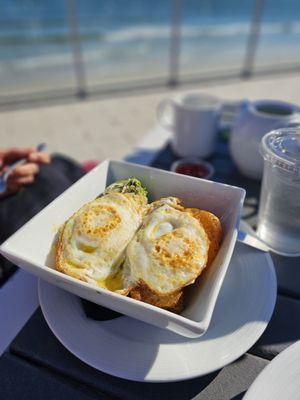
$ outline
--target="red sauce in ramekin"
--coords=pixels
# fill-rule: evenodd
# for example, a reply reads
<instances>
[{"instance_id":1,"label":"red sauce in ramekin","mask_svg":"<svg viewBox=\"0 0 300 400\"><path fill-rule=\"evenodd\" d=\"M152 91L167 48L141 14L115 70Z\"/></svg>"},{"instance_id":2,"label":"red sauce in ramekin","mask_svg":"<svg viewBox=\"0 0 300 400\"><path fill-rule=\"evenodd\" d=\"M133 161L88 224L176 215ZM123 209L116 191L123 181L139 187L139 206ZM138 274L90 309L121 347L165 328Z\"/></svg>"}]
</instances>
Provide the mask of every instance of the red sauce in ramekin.
<instances>
[{"instance_id":1,"label":"red sauce in ramekin","mask_svg":"<svg viewBox=\"0 0 300 400\"><path fill-rule=\"evenodd\" d=\"M175 171L178 173L182 174L196 177L201 178L205 178L209 173L208 169L203 165L196 164L190 163L186 163L178 166Z\"/></svg>"}]
</instances>

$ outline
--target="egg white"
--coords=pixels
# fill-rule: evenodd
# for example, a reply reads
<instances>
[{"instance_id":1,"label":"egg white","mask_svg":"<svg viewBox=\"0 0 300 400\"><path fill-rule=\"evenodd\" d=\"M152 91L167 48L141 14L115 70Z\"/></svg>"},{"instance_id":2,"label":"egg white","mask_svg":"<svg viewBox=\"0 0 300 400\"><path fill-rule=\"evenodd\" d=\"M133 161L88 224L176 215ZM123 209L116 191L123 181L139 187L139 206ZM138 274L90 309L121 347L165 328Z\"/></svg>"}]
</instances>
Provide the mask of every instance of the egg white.
<instances>
[{"instance_id":1,"label":"egg white","mask_svg":"<svg viewBox=\"0 0 300 400\"><path fill-rule=\"evenodd\" d=\"M164 200L152 207L152 211L146 216L142 226L128 246L126 250L126 258L124 266L124 278L127 287L133 287L140 282L144 283L154 292L158 294L164 295L172 293L193 282L199 276L206 264L209 245L209 241L205 232L200 223L181 207L173 199L169 201Z\"/></svg>"},{"instance_id":2,"label":"egg white","mask_svg":"<svg viewBox=\"0 0 300 400\"><path fill-rule=\"evenodd\" d=\"M123 287L122 277L118 272L124 259L124 252L128 244L141 224L144 211L144 206L139 200L137 195L126 193L110 193L86 204L77 211L64 225L59 236L56 261L57 269L79 279L113 290L117 290Z\"/></svg>"}]
</instances>

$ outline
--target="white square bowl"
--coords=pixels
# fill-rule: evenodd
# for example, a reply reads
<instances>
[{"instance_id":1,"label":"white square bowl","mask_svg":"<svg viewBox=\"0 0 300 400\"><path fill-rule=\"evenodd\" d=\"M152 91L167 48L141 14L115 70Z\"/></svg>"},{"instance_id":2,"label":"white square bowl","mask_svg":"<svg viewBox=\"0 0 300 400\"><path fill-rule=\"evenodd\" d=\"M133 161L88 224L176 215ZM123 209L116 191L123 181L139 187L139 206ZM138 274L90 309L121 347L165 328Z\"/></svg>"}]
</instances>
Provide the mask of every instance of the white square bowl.
<instances>
[{"instance_id":1,"label":"white square bowl","mask_svg":"<svg viewBox=\"0 0 300 400\"><path fill-rule=\"evenodd\" d=\"M245 194L243 189L161 170L129 163L106 160L73 185L27 223L6 241L0 248L1 254L18 266L51 283L90 301L129 316L188 337L197 337L203 334L208 328L219 291L226 273L236 240L242 206ZM184 205L188 207L195 207L213 212L220 218L223 230L223 238L221 247L213 263L187 291L188 304L182 313L178 315L151 305L117 294L101 288L97 288L56 271L51 251L58 227L85 203L94 199L112 182L130 177L136 177L148 188L150 201L167 196L176 196L183 200Z\"/></svg>"}]
</instances>

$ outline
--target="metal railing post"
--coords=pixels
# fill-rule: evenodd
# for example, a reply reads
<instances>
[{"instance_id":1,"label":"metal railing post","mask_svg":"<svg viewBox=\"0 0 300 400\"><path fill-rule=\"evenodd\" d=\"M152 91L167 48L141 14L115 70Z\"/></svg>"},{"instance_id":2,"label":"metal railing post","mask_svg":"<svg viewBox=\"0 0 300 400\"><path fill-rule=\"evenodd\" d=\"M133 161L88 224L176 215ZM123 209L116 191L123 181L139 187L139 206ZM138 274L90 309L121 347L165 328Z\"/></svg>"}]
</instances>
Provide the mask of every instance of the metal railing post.
<instances>
[{"instance_id":1,"label":"metal railing post","mask_svg":"<svg viewBox=\"0 0 300 400\"><path fill-rule=\"evenodd\" d=\"M77 95L82 98L87 95L86 83L86 79L83 55L82 54L81 43L79 31L78 19L77 17L75 0L65 0L66 10L67 12L69 29L71 46L72 47L73 63L75 77L77 85Z\"/></svg>"},{"instance_id":2,"label":"metal railing post","mask_svg":"<svg viewBox=\"0 0 300 400\"><path fill-rule=\"evenodd\" d=\"M182 0L173 0L172 3L171 31L170 44L169 74L168 85L170 86L174 86L178 84L179 68L180 47L181 35L181 27L182 5Z\"/></svg>"},{"instance_id":3,"label":"metal railing post","mask_svg":"<svg viewBox=\"0 0 300 400\"><path fill-rule=\"evenodd\" d=\"M247 43L246 47L246 51L243 69L242 70L242 76L246 78L250 76L252 73L255 61L256 53L257 46L260 35L261 25L261 21L265 5L265 0L255 0L254 8L251 21L251 25Z\"/></svg>"}]
</instances>

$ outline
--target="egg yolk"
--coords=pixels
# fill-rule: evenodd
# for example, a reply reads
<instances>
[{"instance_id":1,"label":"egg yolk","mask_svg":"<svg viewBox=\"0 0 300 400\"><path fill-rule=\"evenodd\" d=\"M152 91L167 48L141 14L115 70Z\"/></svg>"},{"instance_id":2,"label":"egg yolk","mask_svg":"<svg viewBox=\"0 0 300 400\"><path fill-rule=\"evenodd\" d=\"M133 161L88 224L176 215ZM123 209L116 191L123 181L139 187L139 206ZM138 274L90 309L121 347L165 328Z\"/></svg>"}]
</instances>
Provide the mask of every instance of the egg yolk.
<instances>
[{"instance_id":1,"label":"egg yolk","mask_svg":"<svg viewBox=\"0 0 300 400\"><path fill-rule=\"evenodd\" d=\"M116 274L112 276L108 276L107 278L97 280L97 284L101 287L107 289L111 291L114 291L123 289L123 281L122 270L119 270Z\"/></svg>"}]
</instances>

